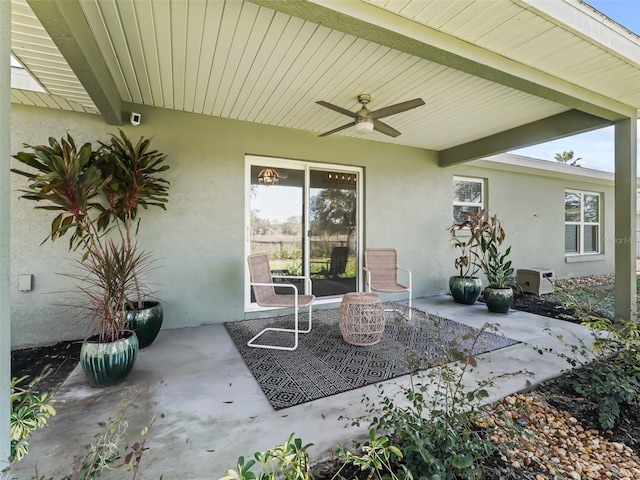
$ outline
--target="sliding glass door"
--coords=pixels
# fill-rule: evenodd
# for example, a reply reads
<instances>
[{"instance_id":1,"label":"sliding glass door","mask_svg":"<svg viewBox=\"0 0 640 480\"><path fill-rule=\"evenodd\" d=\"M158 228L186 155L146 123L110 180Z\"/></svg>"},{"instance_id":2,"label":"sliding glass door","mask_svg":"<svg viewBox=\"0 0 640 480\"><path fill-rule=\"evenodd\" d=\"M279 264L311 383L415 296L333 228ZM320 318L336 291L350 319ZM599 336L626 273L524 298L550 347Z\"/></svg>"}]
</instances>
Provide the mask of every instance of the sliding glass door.
<instances>
[{"instance_id":1,"label":"sliding glass door","mask_svg":"<svg viewBox=\"0 0 640 480\"><path fill-rule=\"evenodd\" d=\"M359 240L359 184L360 170L258 157L247 157L247 234L246 253L268 253L273 276L296 275L310 275L312 280L312 293L321 299L334 297L358 290L360 249ZM255 308L247 277L245 284L246 303L249 308ZM295 282L301 292L305 289L304 282Z\"/></svg>"}]
</instances>

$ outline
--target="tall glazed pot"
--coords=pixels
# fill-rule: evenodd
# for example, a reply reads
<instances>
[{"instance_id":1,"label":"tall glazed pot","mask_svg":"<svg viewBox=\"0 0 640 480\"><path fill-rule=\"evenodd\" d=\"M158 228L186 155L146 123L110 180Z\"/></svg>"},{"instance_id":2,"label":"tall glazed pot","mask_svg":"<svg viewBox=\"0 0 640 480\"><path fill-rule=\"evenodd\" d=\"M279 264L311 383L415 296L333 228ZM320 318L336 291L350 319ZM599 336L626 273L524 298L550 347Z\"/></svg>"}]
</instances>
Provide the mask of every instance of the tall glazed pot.
<instances>
[{"instance_id":1,"label":"tall glazed pot","mask_svg":"<svg viewBox=\"0 0 640 480\"><path fill-rule=\"evenodd\" d=\"M482 291L482 282L480 278L476 277L451 276L449 280L449 288L454 301L461 304L473 305L478 299Z\"/></svg>"},{"instance_id":2,"label":"tall glazed pot","mask_svg":"<svg viewBox=\"0 0 640 480\"><path fill-rule=\"evenodd\" d=\"M152 344L161 329L163 322L163 311L162 304L157 301L144 301L141 309L128 310L126 317L130 329L136 332L138 339L140 349L145 348Z\"/></svg>"},{"instance_id":3,"label":"tall glazed pot","mask_svg":"<svg viewBox=\"0 0 640 480\"><path fill-rule=\"evenodd\" d=\"M511 307L513 300L513 290L509 287L501 288L487 287L484 291L484 300L489 311L496 313L507 313Z\"/></svg>"},{"instance_id":4,"label":"tall glazed pot","mask_svg":"<svg viewBox=\"0 0 640 480\"><path fill-rule=\"evenodd\" d=\"M126 332L124 337L115 341L102 343L98 341L98 336L90 337L82 343L80 355L80 364L88 379L90 384L95 387L106 387L121 383L131 371L135 362L139 348L138 339L134 331Z\"/></svg>"}]
</instances>

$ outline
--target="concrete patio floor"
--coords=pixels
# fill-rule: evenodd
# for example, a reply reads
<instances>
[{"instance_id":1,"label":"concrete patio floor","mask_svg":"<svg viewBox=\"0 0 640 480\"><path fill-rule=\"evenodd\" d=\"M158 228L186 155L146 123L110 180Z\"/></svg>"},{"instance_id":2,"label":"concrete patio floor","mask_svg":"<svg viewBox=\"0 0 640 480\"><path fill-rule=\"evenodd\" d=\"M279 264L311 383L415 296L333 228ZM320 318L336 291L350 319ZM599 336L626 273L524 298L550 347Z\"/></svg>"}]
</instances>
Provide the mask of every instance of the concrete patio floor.
<instances>
[{"instance_id":1,"label":"concrete patio floor","mask_svg":"<svg viewBox=\"0 0 640 480\"><path fill-rule=\"evenodd\" d=\"M314 444L310 451L313 462L327 458L337 442L350 446L352 440L366 436L367 426L355 427L339 416L354 418L364 414L363 395L375 398L376 387L369 386L278 411L273 409L244 363L222 324L161 331L154 344L140 352L134 369L123 385L98 390L89 386L82 371L77 367L61 388L57 397L57 415L50 420L49 426L37 432L31 439L31 451L27 458L17 465L13 478L30 478L36 465L41 475L61 464L65 464L87 444L98 430L97 423L106 420L115 413L123 395L129 390L135 397L136 407L127 411L132 442L153 415L157 416L146 445L149 449L143 455L139 479L218 479L229 468L234 468L238 456L252 457L253 453L284 442L290 433ZM414 299L414 307L472 326L481 327L487 322L499 324L503 334L524 343L479 356L478 366L470 377L471 381L525 368L536 376L532 378L516 377L501 379L491 393L490 402L524 389L528 379L534 384L556 376L569 366L566 360L555 354L538 354L537 348L551 348L555 351L569 353L567 342L577 344L579 339L590 343L589 330L574 324L516 311L504 315L489 313L483 303L471 306L455 304L448 295ZM408 381L408 376L387 381L386 394ZM106 473L105 478L125 478L123 470Z\"/></svg>"}]
</instances>

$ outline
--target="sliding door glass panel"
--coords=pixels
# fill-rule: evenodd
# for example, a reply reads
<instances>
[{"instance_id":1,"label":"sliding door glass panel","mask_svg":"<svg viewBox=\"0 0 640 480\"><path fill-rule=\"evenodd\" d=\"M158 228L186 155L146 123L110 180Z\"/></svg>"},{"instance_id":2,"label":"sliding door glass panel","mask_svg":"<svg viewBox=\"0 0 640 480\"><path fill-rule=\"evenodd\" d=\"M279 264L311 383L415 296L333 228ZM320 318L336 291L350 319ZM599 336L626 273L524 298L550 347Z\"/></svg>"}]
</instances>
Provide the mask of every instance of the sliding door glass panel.
<instances>
[{"instance_id":1,"label":"sliding door glass panel","mask_svg":"<svg viewBox=\"0 0 640 480\"><path fill-rule=\"evenodd\" d=\"M251 165L250 203L250 253L266 253L269 257L273 277L287 275L299 276L305 274L304 267L304 171L300 170L273 167L268 165ZM292 282L298 286L300 293L304 293L304 282ZM291 289L277 289L278 293L292 293Z\"/></svg>"},{"instance_id":2,"label":"sliding door glass panel","mask_svg":"<svg viewBox=\"0 0 640 480\"><path fill-rule=\"evenodd\" d=\"M358 256L357 195L357 174L351 172L310 169L309 208L309 269L313 284L313 293L318 297L334 296L357 291Z\"/></svg>"}]
</instances>

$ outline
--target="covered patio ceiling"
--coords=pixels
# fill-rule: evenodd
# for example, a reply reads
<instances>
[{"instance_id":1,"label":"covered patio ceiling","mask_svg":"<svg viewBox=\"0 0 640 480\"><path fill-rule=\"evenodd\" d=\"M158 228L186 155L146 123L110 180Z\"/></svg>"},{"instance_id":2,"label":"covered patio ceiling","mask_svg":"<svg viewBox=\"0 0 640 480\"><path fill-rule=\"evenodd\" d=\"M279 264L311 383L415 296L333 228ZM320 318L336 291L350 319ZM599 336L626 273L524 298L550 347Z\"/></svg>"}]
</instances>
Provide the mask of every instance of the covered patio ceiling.
<instances>
[{"instance_id":1,"label":"covered patio ceiling","mask_svg":"<svg viewBox=\"0 0 640 480\"><path fill-rule=\"evenodd\" d=\"M316 104L320 99L352 111L358 110L357 94L371 93L371 110L420 97L427 105L383 119L403 134L395 138L374 132L362 138L438 151L441 167L609 125L624 118L636 118L640 103L640 39L579 0L459 0L452 2L437 0L215 0L153 0L12 0L12 53L43 87L46 93L12 89L12 102L100 114L109 125L126 123L135 103L321 133L348 123L350 118ZM334 135L359 136L352 127Z\"/></svg>"}]
</instances>

